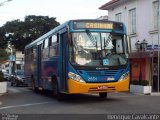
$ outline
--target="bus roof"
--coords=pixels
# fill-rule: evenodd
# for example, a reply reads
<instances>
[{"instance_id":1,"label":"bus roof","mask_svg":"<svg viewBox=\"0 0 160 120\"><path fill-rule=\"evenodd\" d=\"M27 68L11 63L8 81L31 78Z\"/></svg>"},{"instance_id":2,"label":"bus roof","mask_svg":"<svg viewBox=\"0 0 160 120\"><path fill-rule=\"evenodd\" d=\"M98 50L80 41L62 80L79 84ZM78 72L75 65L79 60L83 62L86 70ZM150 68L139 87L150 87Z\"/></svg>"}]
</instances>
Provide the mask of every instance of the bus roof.
<instances>
[{"instance_id":1,"label":"bus roof","mask_svg":"<svg viewBox=\"0 0 160 120\"><path fill-rule=\"evenodd\" d=\"M108 22L119 23L124 24L120 22L118 22L105 20L91 19L79 19L75 20L71 20L67 21L64 23L54 28L45 34L35 40L29 44L25 46L25 49L29 48L36 44L38 43L36 42L39 42L43 40L49 36L50 36L54 33L55 33L64 28L68 25L69 25L71 21L72 22L76 21L74 22L83 21L81 22L85 21L98 22L102 21L100 22Z\"/></svg>"}]
</instances>

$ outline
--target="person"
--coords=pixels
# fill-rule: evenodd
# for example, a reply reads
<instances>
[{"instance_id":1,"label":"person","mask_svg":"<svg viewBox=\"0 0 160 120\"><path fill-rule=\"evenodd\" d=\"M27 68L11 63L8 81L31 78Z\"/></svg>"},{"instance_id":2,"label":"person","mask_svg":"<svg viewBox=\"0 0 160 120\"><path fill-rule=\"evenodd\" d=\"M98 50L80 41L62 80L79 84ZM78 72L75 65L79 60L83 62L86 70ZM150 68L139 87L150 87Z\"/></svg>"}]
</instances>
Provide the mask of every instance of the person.
<instances>
[{"instance_id":1,"label":"person","mask_svg":"<svg viewBox=\"0 0 160 120\"><path fill-rule=\"evenodd\" d=\"M120 56L116 54L114 53L116 52L111 51L114 49L106 49L105 52L105 56L103 60L104 61L104 65L120 65Z\"/></svg>"},{"instance_id":2,"label":"person","mask_svg":"<svg viewBox=\"0 0 160 120\"><path fill-rule=\"evenodd\" d=\"M110 49L106 49L102 51L103 61L103 65L111 65L111 59L110 54L111 56L111 50Z\"/></svg>"}]
</instances>

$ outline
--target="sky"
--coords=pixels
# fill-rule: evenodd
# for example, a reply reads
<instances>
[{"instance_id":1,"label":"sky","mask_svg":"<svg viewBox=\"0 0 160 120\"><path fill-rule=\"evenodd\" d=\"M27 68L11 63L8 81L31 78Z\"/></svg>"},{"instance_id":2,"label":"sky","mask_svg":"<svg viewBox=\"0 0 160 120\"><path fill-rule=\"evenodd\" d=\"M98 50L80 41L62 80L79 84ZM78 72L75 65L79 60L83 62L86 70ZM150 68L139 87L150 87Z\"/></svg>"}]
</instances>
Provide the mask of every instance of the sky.
<instances>
[{"instance_id":1,"label":"sky","mask_svg":"<svg viewBox=\"0 0 160 120\"><path fill-rule=\"evenodd\" d=\"M99 10L99 7L111 0L12 0L12 1L4 3L4 5L2 6L0 6L0 27L8 21L16 20L17 19L24 20L25 16L30 15L39 15L52 17L56 17L56 20L61 23L61 24L70 19L91 19L98 18L101 16L107 15L108 14L106 10ZM1 3L8 0L0 0L0 4Z\"/></svg>"}]
</instances>

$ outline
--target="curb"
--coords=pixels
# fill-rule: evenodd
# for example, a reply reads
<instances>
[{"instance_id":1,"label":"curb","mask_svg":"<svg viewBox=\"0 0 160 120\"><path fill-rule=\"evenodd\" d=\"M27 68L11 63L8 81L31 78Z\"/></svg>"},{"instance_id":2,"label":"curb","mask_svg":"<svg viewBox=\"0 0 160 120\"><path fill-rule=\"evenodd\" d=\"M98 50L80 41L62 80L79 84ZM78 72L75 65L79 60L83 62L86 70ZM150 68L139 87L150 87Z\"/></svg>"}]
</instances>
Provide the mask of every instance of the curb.
<instances>
[{"instance_id":1,"label":"curb","mask_svg":"<svg viewBox=\"0 0 160 120\"><path fill-rule=\"evenodd\" d=\"M2 96L10 92L8 92L8 91L4 93L0 93L0 96Z\"/></svg>"}]
</instances>

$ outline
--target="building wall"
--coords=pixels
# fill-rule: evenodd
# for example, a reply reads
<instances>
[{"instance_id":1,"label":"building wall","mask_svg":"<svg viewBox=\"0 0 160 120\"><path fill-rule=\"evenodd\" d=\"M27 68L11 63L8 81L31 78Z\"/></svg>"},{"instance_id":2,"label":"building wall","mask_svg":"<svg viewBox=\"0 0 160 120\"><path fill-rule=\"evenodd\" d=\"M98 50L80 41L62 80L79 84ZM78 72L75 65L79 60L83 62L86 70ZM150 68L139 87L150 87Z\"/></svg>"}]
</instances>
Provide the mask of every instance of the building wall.
<instances>
[{"instance_id":1,"label":"building wall","mask_svg":"<svg viewBox=\"0 0 160 120\"><path fill-rule=\"evenodd\" d=\"M135 48L135 44L137 40L142 41L145 39L147 40L148 44L152 45L153 44L157 44L158 42L158 31L153 29L153 7L152 3L157 0L128 0L130 1L126 2L123 4L113 8L110 10L108 10L108 19L111 20L115 21L116 19L115 17L117 13L122 13L122 22L124 22L127 27L127 33L130 39L131 44L131 48L132 52L136 50ZM129 31L129 12L129 11L134 8L136 8L136 34L131 35Z\"/></svg>"},{"instance_id":2,"label":"building wall","mask_svg":"<svg viewBox=\"0 0 160 120\"><path fill-rule=\"evenodd\" d=\"M148 45L158 45L158 24L156 29L155 27L154 29L154 11L155 7L153 5L154 1L155 2L160 0L120 0L115 4L113 3L111 8L111 5L108 5L108 7L109 8L105 7L110 10L108 10L108 19L112 21L117 21L116 18L116 14L122 13L121 14L121 22L122 22L126 25L127 29L127 35L128 35L131 48L131 52L133 53L137 52L136 48L135 47L135 43L139 40L140 42L144 40L145 39L148 43ZM140 64L140 58L131 58L131 77L132 81L134 79L138 80L139 79L140 71L140 65L141 65L142 73L142 79L145 80L149 80L149 84L153 86L152 90L157 91L158 91L156 85L157 87L157 82L154 83L154 81L157 81L158 75L159 74L155 74L154 69L156 72L157 70L158 69L155 70L154 64L157 66L157 63L152 62L154 61L152 60L157 60L157 56L155 56L157 51L157 49L155 53L154 51L154 59L150 56L141 59L142 63L143 64ZM136 34L130 34L130 25L129 21L130 21L129 11L133 9L136 9ZM153 52L148 49L147 51L148 53Z\"/></svg>"},{"instance_id":3,"label":"building wall","mask_svg":"<svg viewBox=\"0 0 160 120\"><path fill-rule=\"evenodd\" d=\"M24 70L24 53L23 55L22 51L16 51L16 66L15 70Z\"/></svg>"},{"instance_id":4,"label":"building wall","mask_svg":"<svg viewBox=\"0 0 160 120\"><path fill-rule=\"evenodd\" d=\"M142 80L149 80L150 75L149 77L149 71L147 70L151 67L147 65L146 67L146 65L148 61L147 60L147 59L142 58L144 59L142 59L132 59L131 62L132 64L131 65L132 77L131 75L133 81L134 80L139 80L140 68L140 63L141 61L141 66L142 76Z\"/></svg>"},{"instance_id":5,"label":"building wall","mask_svg":"<svg viewBox=\"0 0 160 120\"><path fill-rule=\"evenodd\" d=\"M15 71L20 70L24 70L24 53L23 55L22 51L16 51L16 52L15 56L14 54L15 58L14 60L9 59L8 61L9 63L8 70L9 68L9 74L14 74Z\"/></svg>"}]
</instances>

